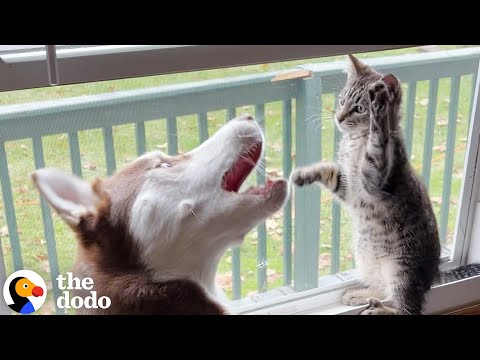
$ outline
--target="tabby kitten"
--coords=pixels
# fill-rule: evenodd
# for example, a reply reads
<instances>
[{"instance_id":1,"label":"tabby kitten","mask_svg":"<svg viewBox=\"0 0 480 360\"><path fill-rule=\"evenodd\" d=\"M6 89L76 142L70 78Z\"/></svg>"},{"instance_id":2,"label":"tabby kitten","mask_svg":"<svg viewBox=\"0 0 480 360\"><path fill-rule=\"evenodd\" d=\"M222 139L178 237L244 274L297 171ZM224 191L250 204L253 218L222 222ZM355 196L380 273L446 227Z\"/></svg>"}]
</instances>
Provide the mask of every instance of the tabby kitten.
<instances>
[{"instance_id":1,"label":"tabby kitten","mask_svg":"<svg viewBox=\"0 0 480 360\"><path fill-rule=\"evenodd\" d=\"M356 229L354 244L355 260L365 287L348 290L341 300L348 305L370 304L361 314L421 314L425 295L438 275L440 247L437 225L426 187L417 176L409 163L400 127L402 92L399 80L392 74L382 75L349 54L351 64L346 85L339 95L339 103L335 121L342 134L337 163L321 162L308 167L298 168L292 175L292 182L299 186L319 182L334 193L336 198L350 209ZM391 299L391 306L385 306L377 299Z\"/></svg>"}]
</instances>

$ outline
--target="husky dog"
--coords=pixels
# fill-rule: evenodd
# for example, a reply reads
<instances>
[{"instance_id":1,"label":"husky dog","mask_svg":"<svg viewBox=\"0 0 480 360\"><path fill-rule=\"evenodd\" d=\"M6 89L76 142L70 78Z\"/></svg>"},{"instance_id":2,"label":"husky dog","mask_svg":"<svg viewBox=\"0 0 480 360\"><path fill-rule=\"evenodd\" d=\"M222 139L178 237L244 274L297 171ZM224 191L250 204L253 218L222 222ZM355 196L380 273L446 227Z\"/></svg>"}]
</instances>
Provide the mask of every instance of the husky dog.
<instances>
[{"instance_id":1,"label":"husky dog","mask_svg":"<svg viewBox=\"0 0 480 360\"><path fill-rule=\"evenodd\" d=\"M77 235L78 249L74 275L80 278L89 277L93 279L98 296L109 296L112 305L107 309L79 309L76 314L226 314L226 310L219 300L215 280L218 263L227 249L240 244L247 233L261 221L281 209L288 195L288 184L286 180L268 181L265 186L253 187L242 193L238 192L243 182L256 165L262 153L264 138L259 126L249 114L229 121L208 140L187 154L171 157L157 151L144 154L110 178L89 183L59 170L48 168L37 170L32 176L35 185L52 207ZM88 296L80 290L76 295Z\"/></svg>"}]
</instances>

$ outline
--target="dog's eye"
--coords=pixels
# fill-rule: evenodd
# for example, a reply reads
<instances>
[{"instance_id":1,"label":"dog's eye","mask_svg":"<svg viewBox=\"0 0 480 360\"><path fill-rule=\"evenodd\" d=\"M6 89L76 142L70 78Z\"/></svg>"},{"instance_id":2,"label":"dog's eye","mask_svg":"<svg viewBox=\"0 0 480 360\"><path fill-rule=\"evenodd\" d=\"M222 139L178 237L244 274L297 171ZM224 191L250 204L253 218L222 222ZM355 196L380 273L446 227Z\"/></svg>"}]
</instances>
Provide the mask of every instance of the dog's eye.
<instances>
[{"instance_id":1,"label":"dog's eye","mask_svg":"<svg viewBox=\"0 0 480 360\"><path fill-rule=\"evenodd\" d=\"M173 166L171 164L164 161L161 161L155 165L155 168L169 168Z\"/></svg>"}]
</instances>

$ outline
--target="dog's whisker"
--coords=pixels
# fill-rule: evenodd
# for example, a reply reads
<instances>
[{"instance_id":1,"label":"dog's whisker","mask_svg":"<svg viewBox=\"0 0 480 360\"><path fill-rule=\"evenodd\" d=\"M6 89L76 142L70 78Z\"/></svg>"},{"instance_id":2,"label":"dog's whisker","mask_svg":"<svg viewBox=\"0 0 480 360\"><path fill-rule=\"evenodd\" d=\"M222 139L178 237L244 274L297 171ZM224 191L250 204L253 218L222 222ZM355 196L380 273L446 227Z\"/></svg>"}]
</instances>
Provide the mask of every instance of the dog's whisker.
<instances>
[{"instance_id":1,"label":"dog's whisker","mask_svg":"<svg viewBox=\"0 0 480 360\"><path fill-rule=\"evenodd\" d=\"M196 214L193 210L192 208L188 207L188 209L195 217L202 225L203 223L203 222Z\"/></svg>"}]
</instances>

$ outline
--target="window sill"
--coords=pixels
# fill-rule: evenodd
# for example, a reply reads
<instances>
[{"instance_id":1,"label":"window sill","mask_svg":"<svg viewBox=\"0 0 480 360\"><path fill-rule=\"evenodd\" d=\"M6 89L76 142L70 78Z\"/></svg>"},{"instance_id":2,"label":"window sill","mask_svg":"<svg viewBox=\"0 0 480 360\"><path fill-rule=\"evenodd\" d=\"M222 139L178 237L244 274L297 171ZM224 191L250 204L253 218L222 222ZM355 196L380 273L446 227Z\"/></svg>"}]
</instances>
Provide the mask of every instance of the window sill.
<instances>
[{"instance_id":1,"label":"window sill","mask_svg":"<svg viewBox=\"0 0 480 360\"><path fill-rule=\"evenodd\" d=\"M356 315L367 306L345 306L340 301L342 295L346 289L359 283L359 278L356 269L341 273L320 278L318 288L296 293L289 285L284 287L231 302L228 306L232 313L242 315L286 315L290 314L301 315ZM441 314L454 309L480 301L480 275L473 277L437 286L431 289L427 295L425 310L425 314ZM442 262L441 269L457 265L449 263L451 251L447 248L443 248L441 260Z\"/></svg>"},{"instance_id":2,"label":"window sill","mask_svg":"<svg viewBox=\"0 0 480 360\"><path fill-rule=\"evenodd\" d=\"M233 310L236 314L251 315L355 315L367 307L365 306L346 306L340 303L340 298L344 291L346 286L354 285L357 281L352 280L344 283L342 287L329 291L323 289L322 293L318 293L321 289L315 289L317 294L313 296L313 290L302 293L303 297L298 299L291 299L276 305L264 304L263 308L249 311L246 307ZM428 292L425 307L425 314L444 314L450 311L479 302L480 298L480 275L474 277L434 287Z\"/></svg>"}]
</instances>

